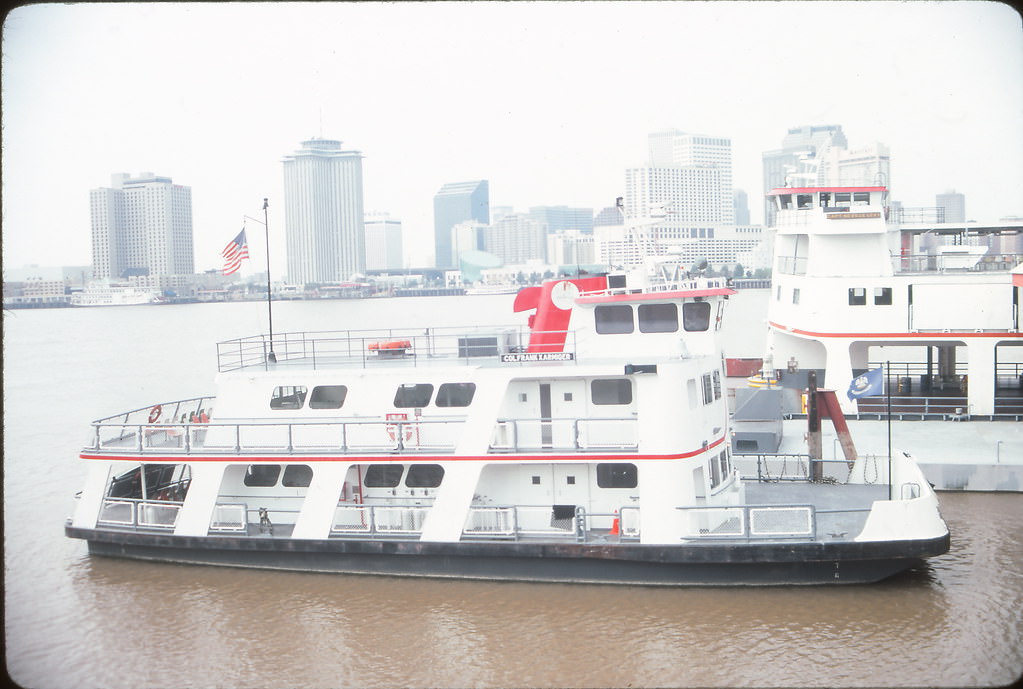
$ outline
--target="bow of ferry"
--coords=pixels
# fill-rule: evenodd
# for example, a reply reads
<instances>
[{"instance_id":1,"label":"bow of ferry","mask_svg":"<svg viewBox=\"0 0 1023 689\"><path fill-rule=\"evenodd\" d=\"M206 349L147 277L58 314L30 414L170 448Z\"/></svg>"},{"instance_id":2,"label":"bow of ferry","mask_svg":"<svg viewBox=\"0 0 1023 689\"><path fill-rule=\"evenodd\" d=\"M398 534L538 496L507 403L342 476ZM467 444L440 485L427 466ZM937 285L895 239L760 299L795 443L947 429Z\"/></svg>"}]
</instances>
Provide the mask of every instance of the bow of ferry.
<instances>
[{"instance_id":1,"label":"bow of ferry","mask_svg":"<svg viewBox=\"0 0 1023 689\"><path fill-rule=\"evenodd\" d=\"M730 290L722 279L691 278L676 267L553 281L519 292L514 310L530 313L528 325L487 328L323 332L262 335L219 343L215 395L154 404L93 422L92 442L80 454L90 469L65 533L87 541L91 553L162 561L341 573L634 584L691 585L858 583L880 580L948 550L949 536L932 490L909 453L839 463L782 476L765 471L744 479L732 464L719 332Z\"/></svg>"}]
</instances>

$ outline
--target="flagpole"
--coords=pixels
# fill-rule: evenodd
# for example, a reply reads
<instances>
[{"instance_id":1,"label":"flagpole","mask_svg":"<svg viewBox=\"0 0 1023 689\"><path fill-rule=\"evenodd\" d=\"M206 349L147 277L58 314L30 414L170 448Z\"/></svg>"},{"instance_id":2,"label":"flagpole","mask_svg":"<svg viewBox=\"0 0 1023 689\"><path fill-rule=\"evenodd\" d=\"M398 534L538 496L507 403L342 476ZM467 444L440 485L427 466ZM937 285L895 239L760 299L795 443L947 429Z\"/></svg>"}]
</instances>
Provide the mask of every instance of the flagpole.
<instances>
[{"instance_id":1,"label":"flagpole","mask_svg":"<svg viewBox=\"0 0 1023 689\"><path fill-rule=\"evenodd\" d=\"M892 491L893 481L892 471L891 420L891 410L890 361L886 360L885 365L885 386L887 406L887 438L888 460L889 486L889 500L893 499Z\"/></svg>"},{"instance_id":2,"label":"flagpole","mask_svg":"<svg viewBox=\"0 0 1023 689\"><path fill-rule=\"evenodd\" d=\"M271 291L270 256L268 225L268 199L264 197L263 211L264 209L264 224L266 243L267 283L267 299L268 311L269 333L269 352L267 358L269 363L276 363L276 357L273 348L272 306Z\"/></svg>"}]
</instances>

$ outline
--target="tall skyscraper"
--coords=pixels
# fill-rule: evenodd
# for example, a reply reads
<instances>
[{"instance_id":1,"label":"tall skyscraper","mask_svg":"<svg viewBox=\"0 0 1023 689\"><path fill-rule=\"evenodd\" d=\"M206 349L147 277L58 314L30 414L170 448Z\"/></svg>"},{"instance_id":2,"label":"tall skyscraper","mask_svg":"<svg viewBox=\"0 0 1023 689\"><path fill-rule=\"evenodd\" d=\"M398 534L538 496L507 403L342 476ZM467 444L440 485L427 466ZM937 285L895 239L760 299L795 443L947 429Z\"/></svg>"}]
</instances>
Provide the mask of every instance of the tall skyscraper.
<instances>
[{"instance_id":1,"label":"tall skyscraper","mask_svg":"<svg viewBox=\"0 0 1023 689\"><path fill-rule=\"evenodd\" d=\"M584 232L591 232L593 225L593 208L573 208L563 205L557 206L542 206L530 207L528 214L530 218L546 225L548 235L563 230L578 230Z\"/></svg>"},{"instance_id":2,"label":"tall skyscraper","mask_svg":"<svg viewBox=\"0 0 1023 689\"><path fill-rule=\"evenodd\" d=\"M173 184L170 177L157 177L148 171L133 177L124 173L113 174L111 187L90 190L90 200L94 278L122 278L141 275L159 276L192 274L194 269L191 187Z\"/></svg>"},{"instance_id":3,"label":"tall skyscraper","mask_svg":"<svg viewBox=\"0 0 1023 689\"><path fill-rule=\"evenodd\" d=\"M370 213L365 219L366 270L399 270L403 268L403 249L401 221L390 217L389 213Z\"/></svg>"},{"instance_id":4,"label":"tall skyscraper","mask_svg":"<svg viewBox=\"0 0 1023 689\"><path fill-rule=\"evenodd\" d=\"M365 237L361 151L342 150L342 141L314 138L301 143L303 148L283 158L285 206L285 229L287 253L288 279L293 284L340 282L365 271Z\"/></svg>"},{"instance_id":5,"label":"tall skyscraper","mask_svg":"<svg viewBox=\"0 0 1023 689\"><path fill-rule=\"evenodd\" d=\"M455 254L452 233L455 226L466 221L475 221L486 225L490 223L489 190L488 180L473 181L445 184L434 197L435 266L439 268L452 269L458 266L458 258Z\"/></svg>"},{"instance_id":6,"label":"tall skyscraper","mask_svg":"<svg viewBox=\"0 0 1023 689\"><path fill-rule=\"evenodd\" d=\"M943 209L944 222L961 223L966 221L965 204L965 197L962 193L958 193L953 190L949 190L942 194L936 195L936 201L935 206Z\"/></svg>"},{"instance_id":7,"label":"tall skyscraper","mask_svg":"<svg viewBox=\"0 0 1023 689\"><path fill-rule=\"evenodd\" d=\"M675 233L670 227L690 223L734 223L734 211L732 187L731 139L682 132L677 128L649 134L649 160L647 166L631 168L626 171L625 218L647 217L658 207L670 202L670 218L662 224L671 235Z\"/></svg>"},{"instance_id":8,"label":"tall skyscraper","mask_svg":"<svg viewBox=\"0 0 1023 689\"><path fill-rule=\"evenodd\" d=\"M547 247L545 226L523 214L512 213L503 217L498 221L484 228L485 250L499 257L506 265L523 263L531 259L546 260Z\"/></svg>"}]
</instances>

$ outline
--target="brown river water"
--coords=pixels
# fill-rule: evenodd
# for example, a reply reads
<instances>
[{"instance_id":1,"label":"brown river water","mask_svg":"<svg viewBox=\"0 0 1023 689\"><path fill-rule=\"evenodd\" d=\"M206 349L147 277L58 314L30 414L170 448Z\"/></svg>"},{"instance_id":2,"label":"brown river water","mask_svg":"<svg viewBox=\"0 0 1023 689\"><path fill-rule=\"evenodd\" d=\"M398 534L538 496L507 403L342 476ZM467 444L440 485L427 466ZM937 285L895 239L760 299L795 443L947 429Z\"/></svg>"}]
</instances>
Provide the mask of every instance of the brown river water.
<instances>
[{"instance_id":1,"label":"brown river water","mask_svg":"<svg viewBox=\"0 0 1023 689\"><path fill-rule=\"evenodd\" d=\"M4 314L4 607L6 671L17 685L33 687L412 687L773 686L996 686L1011 683L1023 674L1023 494L940 493L941 509L952 533L952 550L917 570L871 586L678 589L591 585L502 583L291 573L137 562L89 556L83 542L64 538L63 525L85 473L76 457L92 419L144 405L212 392L216 340L265 331L265 303L26 311ZM426 322L469 308L496 323L513 323L509 296L358 302L293 302L274 307L275 330L369 327L396 314Z\"/></svg>"}]
</instances>

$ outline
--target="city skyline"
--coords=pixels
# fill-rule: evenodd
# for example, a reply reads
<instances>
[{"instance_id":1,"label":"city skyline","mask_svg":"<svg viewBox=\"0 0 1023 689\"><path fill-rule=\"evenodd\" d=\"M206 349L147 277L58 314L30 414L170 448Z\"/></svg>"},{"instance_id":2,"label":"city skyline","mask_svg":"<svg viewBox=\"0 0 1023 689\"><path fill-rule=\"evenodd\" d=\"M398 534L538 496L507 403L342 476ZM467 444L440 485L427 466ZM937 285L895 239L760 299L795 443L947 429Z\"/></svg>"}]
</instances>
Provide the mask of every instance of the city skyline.
<instances>
[{"instance_id":1,"label":"city skyline","mask_svg":"<svg viewBox=\"0 0 1023 689\"><path fill-rule=\"evenodd\" d=\"M364 153L365 211L387 212L402 222L407 252L417 266L433 263L432 197L443 184L466 179L489 179L492 204L523 212L535 205L605 208L624 192L626 168L646 164L648 134L670 128L732 140L733 188L748 193L755 223L761 223L762 152L776 149L793 126L837 124L858 145L879 141L892 148L893 196L907 206L933 206L936 194L953 187L969 199L969 217L984 221L1023 212L1023 55L1019 14L1000 3L611 3L176 4L40 5L15 8L4 21L3 265L90 263L89 193L117 170L157 170L192 187L196 271L217 268L220 250L246 215L259 218L263 197L269 197L273 270L284 275L284 202L280 158L300 140L327 136ZM253 239L253 264L265 264L263 242ZM404 47L390 56L378 51L384 38Z\"/></svg>"}]
</instances>

